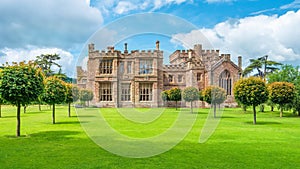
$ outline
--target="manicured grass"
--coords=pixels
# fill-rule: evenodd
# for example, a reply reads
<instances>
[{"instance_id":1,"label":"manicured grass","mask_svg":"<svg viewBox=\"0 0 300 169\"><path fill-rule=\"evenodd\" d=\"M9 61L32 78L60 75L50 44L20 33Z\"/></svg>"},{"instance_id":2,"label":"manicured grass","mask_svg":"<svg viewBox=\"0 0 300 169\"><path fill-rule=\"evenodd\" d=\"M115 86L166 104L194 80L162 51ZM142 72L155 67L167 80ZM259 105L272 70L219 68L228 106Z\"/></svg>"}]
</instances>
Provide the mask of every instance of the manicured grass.
<instances>
[{"instance_id":1,"label":"manicured grass","mask_svg":"<svg viewBox=\"0 0 300 169\"><path fill-rule=\"evenodd\" d=\"M51 118L51 111L48 106L43 106L43 111L38 111L38 106L28 106L26 115L22 113L21 122L21 138L15 138L16 122L16 108L9 106L3 106L2 115L0 119L0 168L81 168L183 168L300 168L300 118L286 111L283 118L279 118L279 111L262 113L258 112L257 119L257 125L252 124L253 114L249 110L245 113L238 108L234 109L225 109L219 125L216 130L206 143L198 143L200 133L206 119L209 109L199 109L197 119L192 129L181 143L172 149L162 154L148 158L126 158L112 154L101 148L97 145L86 135L73 111L73 117L69 118L67 112L67 106L57 106L57 124L53 125ZM174 109L166 109L164 114L157 116L153 122L145 124L139 124L133 123L129 120L125 120L118 114L116 109L108 109L101 109L102 115L106 118L108 123L116 130L125 135L132 137L144 138L154 136L162 132L173 124L178 115L178 111ZM183 112L189 115L188 108ZM138 109L145 111L142 113L147 113L147 109Z\"/></svg>"}]
</instances>

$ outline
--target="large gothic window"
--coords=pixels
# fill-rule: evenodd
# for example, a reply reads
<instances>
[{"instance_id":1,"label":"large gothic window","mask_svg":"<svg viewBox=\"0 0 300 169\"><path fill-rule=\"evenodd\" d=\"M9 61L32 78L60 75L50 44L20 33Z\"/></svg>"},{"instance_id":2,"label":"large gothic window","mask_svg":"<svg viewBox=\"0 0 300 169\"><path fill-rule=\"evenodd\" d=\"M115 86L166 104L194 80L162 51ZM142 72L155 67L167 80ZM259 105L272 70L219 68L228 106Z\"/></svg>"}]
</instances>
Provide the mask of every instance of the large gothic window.
<instances>
[{"instance_id":1,"label":"large gothic window","mask_svg":"<svg viewBox=\"0 0 300 169\"><path fill-rule=\"evenodd\" d=\"M230 75L230 72L228 70L224 70L220 75L219 80L219 86L225 89L225 90L227 94L227 95L231 95L232 85L232 79Z\"/></svg>"}]
</instances>

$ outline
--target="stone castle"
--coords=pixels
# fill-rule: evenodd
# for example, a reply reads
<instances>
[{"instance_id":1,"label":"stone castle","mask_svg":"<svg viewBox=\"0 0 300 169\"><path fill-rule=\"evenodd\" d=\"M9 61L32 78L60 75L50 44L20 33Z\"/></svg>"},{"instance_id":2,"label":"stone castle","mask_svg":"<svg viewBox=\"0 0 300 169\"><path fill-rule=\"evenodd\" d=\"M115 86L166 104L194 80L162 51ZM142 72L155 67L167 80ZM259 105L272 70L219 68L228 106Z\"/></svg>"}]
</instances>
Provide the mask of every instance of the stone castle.
<instances>
[{"instance_id":1,"label":"stone castle","mask_svg":"<svg viewBox=\"0 0 300 169\"><path fill-rule=\"evenodd\" d=\"M95 50L95 44L89 44L88 49L88 55L87 70L83 70L79 65L77 68L77 85L82 88L86 88L94 92L94 97L90 104L100 107L160 107L165 105L161 98L161 92L177 86L182 89L189 86L193 86L201 90L205 89L208 85L216 85L225 89L227 93L227 98L224 105L232 106L236 104L233 97L233 83L240 78L242 70L242 59L240 55L238 58L238 65L232 62L229 54L220 54L218 50L203 50L202 45L198 44L194 45L194 49L186 50L177 50L169 56L170 65L163 65L163 52L159 47L159 41L156 41L156 50L133 50L129 52L127 49L127 43L125 43L123 51L115 50L114 47L108 47L106 51Z\"/></svg>"}]
</instances>

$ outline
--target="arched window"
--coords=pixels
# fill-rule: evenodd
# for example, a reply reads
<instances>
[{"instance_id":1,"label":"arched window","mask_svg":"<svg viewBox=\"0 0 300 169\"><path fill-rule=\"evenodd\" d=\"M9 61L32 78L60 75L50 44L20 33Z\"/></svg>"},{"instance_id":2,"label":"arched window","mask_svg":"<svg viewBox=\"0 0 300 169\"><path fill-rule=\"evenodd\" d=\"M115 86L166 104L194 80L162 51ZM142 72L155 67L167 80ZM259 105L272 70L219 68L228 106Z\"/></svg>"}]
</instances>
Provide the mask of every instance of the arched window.
<instances>
[{"instance_id":1,"label":"arched window","mask_svg":"<svg viewBox=\"0 0 300 169\"><path fill-rule=\"evenodd\" d=\"M231 95L232 85L232 78L230 76L230 72L228 70L224 70L220 75L219 80L219 86L225 89L225 90L227 94L227 95Z\"/></svg>"}]
</instances>

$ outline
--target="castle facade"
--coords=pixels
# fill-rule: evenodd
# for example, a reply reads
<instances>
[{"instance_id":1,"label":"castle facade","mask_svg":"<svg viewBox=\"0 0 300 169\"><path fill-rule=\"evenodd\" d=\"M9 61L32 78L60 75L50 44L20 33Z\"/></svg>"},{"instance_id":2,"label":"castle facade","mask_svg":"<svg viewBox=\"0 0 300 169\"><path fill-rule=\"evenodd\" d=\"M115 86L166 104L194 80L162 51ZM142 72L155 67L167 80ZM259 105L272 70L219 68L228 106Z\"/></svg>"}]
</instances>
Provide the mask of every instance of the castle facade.
<instances>
[{"instance_id":1,"label":"castle facade","mask_svg":"<svg viewBox=\"0 0 300 169\"><path fill-rule=\"evenodd\" d=\"M88 55L87 70L83 70L79 65L77 68L77 85L82 88L86 88L94 92L94 97L91 104L100 107L160 107L165 105L161 98L161 92L169 89L173 87L177 87L183 89L189 86L193 86L201 90L205 89L208 85L216 85L225 89L227 93L227 98L225 102L228 106L236 105L233 95L233 83L240 78L242 70L242 59L240 55L238 58L238 65L232 62L229 54L219 54L219 50L203 50L201 44L196 44L193 49L187 50L177 50L169 56L170 65L163 65L163 51L159 49L159 41L157 41L155 50L135 50L128 52L126 42L123 51L115 50L114 47L108 47L106 51L95 50L94 44L89 44L88 49Z\"/></svg>"}]
</instances>

